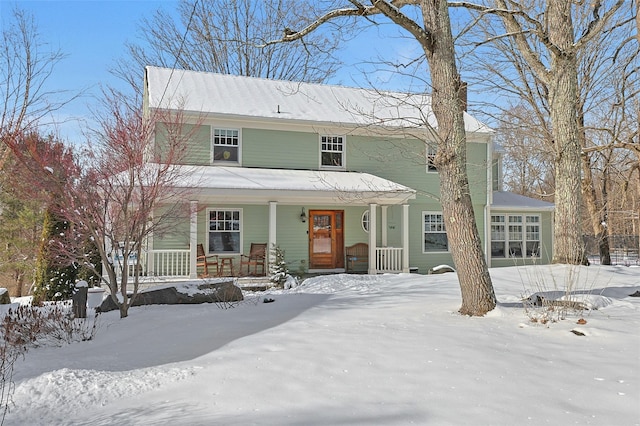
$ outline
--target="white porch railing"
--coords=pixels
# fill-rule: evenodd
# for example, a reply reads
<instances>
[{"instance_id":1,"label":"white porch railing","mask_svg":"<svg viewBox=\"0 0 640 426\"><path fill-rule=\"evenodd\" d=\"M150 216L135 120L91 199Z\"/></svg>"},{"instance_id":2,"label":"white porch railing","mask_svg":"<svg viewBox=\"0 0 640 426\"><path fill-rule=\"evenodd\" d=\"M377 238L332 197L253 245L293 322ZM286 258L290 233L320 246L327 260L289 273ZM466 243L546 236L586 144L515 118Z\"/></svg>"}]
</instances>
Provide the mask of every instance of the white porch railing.
<instances>
[{"instance_id":1,"label":"white porch railing","mask_svg":"<svg viewBox=\"0 0 640 426\"><path fill-rule=\"evenodd\" d=\"M184 250L153 250L151 253L143 252L138 271L140 278L150 277L171 278L188 278L190 275L190 249ZM116 272L119 280L123 272L127 273L130 278L133 278L135 273L135 258L130 258L127 266L123 268L119 267L118 263L121 259L116 259ZM151 254L152 259L148 258Z\"/></svg>"},{"instance_id":2,"label":"white porch railing","mask_svg":"<svg viewBox=\"0 0 640 426\"><path fill-rule=\"evenodd\" d=\"M188 278L190 275L190 249L184 249L182 250L154 250L149 253L143 252L139 270L139 277L142 279L149 277L160 278ZM403 271L402 257L403 249L394 247L375 247L375 265L377 273L399 273ZM135 260L130 258L127 267L123 268L130 278L134 278L135 268ZM116 268L119 279L123 271L119 267ZM154 257L151 260L149 254Z\"/></svg>"},{"instance_id":3,"label":"white porch railing","mask_svg":"<svg viewBox=\"0 0 640 426\"><path fill-rule=\"evenodd\" d=\"M377 273L399 273L403 271L402 258L403 248L387 247L375 247L375 254L376 257L375 262Z\"/></svg>"},{"instance_id":4,"label":"white porch railing","mask_svg":"<svg viewBox=\"0 0 640 426\"><path fill-rule=\"evenodd\" d=\"M152 250L153 260L153 270L148 271L148 276L165 277L189 277L190 273L190 249L186 249L182 250Z\"/></svg>"}]
</instances>

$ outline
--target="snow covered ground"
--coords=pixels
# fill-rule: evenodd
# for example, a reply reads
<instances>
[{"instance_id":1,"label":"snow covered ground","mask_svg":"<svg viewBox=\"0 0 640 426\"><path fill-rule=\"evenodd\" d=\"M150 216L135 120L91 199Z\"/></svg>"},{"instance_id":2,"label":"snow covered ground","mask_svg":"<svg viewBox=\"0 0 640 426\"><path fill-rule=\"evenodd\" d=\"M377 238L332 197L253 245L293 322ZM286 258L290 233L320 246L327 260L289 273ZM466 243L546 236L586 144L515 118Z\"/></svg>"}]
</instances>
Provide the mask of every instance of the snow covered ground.
<instances>
[{"instance_id":1,"label":"snow covered ground","mask_svg":"<svg viewBox=\"0 0 640 426\"><path fill-rule=\"evenodd\" d=\"M94 340L55 348L32 349L16 366L14 402L5 425L469 425L640 425L640 297L628 297L640 289L640 267L572 267L554 266L491 269L499 306L483 319L459 316L460 295L454 274L424 276L415 274L373 276L341 275L317 277L294 289L247 295L245 301L233 309L222 309L214 304L185 306L152 306L131 309L129 318L119 320L117 311L100 315L100 328ZM524 310L520 299L534 291L558 289L571 280L585 297L583 301L599 309L569 315L566 319L545 324L530 322L541 310ZM582 316L587 324L576 324Z\"/></svg>"}]
</instances>

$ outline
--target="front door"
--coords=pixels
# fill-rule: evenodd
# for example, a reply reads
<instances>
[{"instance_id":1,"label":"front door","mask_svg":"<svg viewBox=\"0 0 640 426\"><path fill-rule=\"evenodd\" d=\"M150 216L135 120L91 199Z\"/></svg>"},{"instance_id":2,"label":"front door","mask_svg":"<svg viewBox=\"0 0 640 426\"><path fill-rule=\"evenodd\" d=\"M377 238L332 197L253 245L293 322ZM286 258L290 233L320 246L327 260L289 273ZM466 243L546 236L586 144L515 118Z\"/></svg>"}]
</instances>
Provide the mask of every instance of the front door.
<instances>
[{"instance_id":1,"label":"front door","mask_svg":"<svg viewBox=\"0 0 640 426\"><path fill-rule=\"evenodd\" d=\"M344 268L343 216L345 212L334 210L310 210L309 231L309 246L310 260L309 264L311 269L331 269Z\"/></svg>"}]
</instances>

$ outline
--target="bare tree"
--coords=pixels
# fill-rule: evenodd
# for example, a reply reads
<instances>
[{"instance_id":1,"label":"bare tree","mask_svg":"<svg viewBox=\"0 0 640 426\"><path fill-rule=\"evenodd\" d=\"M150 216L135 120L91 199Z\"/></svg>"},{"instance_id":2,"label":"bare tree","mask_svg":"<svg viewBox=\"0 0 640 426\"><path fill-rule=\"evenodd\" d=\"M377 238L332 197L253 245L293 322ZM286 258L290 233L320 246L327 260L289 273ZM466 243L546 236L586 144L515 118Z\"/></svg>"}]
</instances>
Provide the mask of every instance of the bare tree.
<instances>
[{"instance_id":1,"label":"bare tree","mask_svg":"<svg viewBox=\"0 0 640 426\"><path fill-rule=\"evenodd\" d=\"M55 111L69 101L54 102L51 96L58 92L47 91L44 84L52 72L56 64L63 58L63 54L58 50L49 50L41 38L34 20L33 16L22 10L14 8L7 21L3 21L0 43L0 168L5 163L10 151L2 141L34 127L41 120L49 114Z\"/></svg>"},{"instance_id":2,"label":"bare tree","mask_svg":"<svg viewBox=\"0 0 640 426\"><path fill-rule=\"evenodd\" d=\"M55 216L70 223L68 230L50 243L48 248L61 266L77 263L98 274L109 288L112 300L119 308L121 317L127 317L129 307L138 295L143 245L152 233L160 235L188 213L184 208L187 191L176 184L184 178L180 164L187 150L187 143L197 125L184 126L181 112L165 113L159 112L149 117L143 117L141 109L128 103L129 98L118 92L111 90L105 93L105 108L99 118L101 128L84 151L75 156L52 149L51 145L32 144L29 138L14 138L6 142L23 166L25 179L33 183L32 188L40 188L47 194L49 208ZM93 253L85 249L87 240L91 241L99 253L102 265L94 264ZM155 143L155 132L165 132L165 141L161 146ZM134 282L128 282L131 275Z\"/></svg>"},{"instance_id":3,"label":"bare tree","mask_svg":"<svg viewBox=\"0 0 640 426\"><path fill-rule=\"evenodd\" d=\"M548 146L544 124L536 120L537 115L533 113L528 105L522 104L505 110L500 117L499 125L496 130L496 136L495 140L503 154L502 164L503 168L503 175L502 182L506 187L510 191L530 197L546 200L553 200L554 183L553 170L553 156Z\"/></svg>"},{"instance_id":4,"label":"bare tree","mask_svg":"<svg viewBox=\"0 0 640 426\"><path fill-rule=\"evenodd\" d=\"M582 236L582 223L575 219L581 217L582 202L581 181L581 160L582 143L580 121L581 113L579 75L580 53L585 49L594 47L594 43L611 24L618 11L622 10L625 2L620 0L604 5L599 1L593 3L558 0L549 0L539 3L521 3L503 0L494 0L483 6L462 1L458 4L479 12L478 20L493 15L500 17L485 26L488 41L496 43L500 50L507 46L506 53L496 62L501 63L506 58L518 82L510 86L516 93L525 94L532 104L538 103L535 109L543 118L548 115L548 129L555 157L555 201L556 205L555 236L553 261L557 263L582 263L586 261ZM518 83L524 83L523 87L517 87Z\"/></svg>"},{"instance_id":5,"label":"bare tree","mask_svg":"<svg viewBox=\"0 0 640 426\"><path fill-rule=\"evenodd\" d=\"M462 305L459 311L466 315L484 315L495 307L496 301L474 216L471 200L466 165L466 137L463 116L463 107L460 95L461 83L456 64L455 52L447 1L443 0L421 1L417 0L393 1L373 0L367 3L358 1L349 1L320 10L312 23L296 30L284 29L284 35L272 44L302 40L324 25L334 22L345 24L348 18L371 19L375 16L382 17L403 29L419 43L427 59L433 91L432 96L432 107L437 123L437 128L434 132L437 142L437 152L435 161L441 180L440 195L451 252L458 274L462 296Z\"/></svg>"},{"instance_id":6,"label":"bare tree","mask_svg":"<svg viewBox=\"0 0 640 426\"><path fill-rule=\"evenodd\" d=\"M319 33L287 45L271 45L264 47L265 42L276 37L283 29L300 25L306 3L295 0L181 0L178 6L179 22L169 12L159 9L150 19L144 18L139 25L141 44L128 43L128 58L120 61L116 70L116 74L135 83L139 82L140 70L149 65L200 71L294 81L323 82L335 72L340 62L333 57L337 44L337 39Z\"/></svg>"}]
</instances>

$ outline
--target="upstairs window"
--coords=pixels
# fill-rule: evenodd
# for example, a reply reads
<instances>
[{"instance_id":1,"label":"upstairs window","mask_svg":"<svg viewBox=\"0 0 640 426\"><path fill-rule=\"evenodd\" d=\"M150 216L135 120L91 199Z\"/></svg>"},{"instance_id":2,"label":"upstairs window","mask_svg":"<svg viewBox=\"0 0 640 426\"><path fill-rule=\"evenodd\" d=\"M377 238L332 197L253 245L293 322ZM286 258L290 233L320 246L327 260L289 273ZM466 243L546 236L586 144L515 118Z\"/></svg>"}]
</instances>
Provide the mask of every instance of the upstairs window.
<instances>
[{"instance_id":1,"label":"upstairs window","mask_svg":"<svg viewBox=\"0 0 640 426\"><path fill-rule=\"evenodd\" d=\"M437 173L437 169L435 165L435 159L437 151L435 146L429 145L427 145L427 172L432 173Z\"/></svg>"},{"instance_id":2,"label":"upstairs window","mask_svg":"<svg viewBox=\"0 0 640 426\"><path fill-rule=\"evenodd\" d=\"M332 168L345 168L345 145L343 136L321 136L321 167Z\"/></svg>"},{"instance_id":3,"label":"upstairs window","mask_svg":"<svg viewBox=\"0 0 640 426\"><path fill-rule=\"evenodd\" d=\"M238 129L214 129L213 136L213 163L239 163L240 133Z\"/></svg>"}]
</instances>

